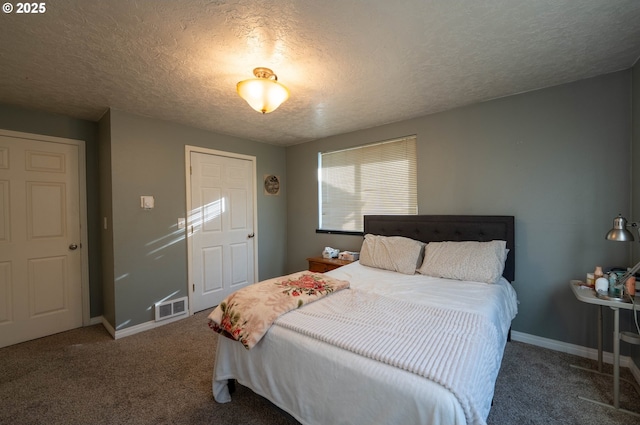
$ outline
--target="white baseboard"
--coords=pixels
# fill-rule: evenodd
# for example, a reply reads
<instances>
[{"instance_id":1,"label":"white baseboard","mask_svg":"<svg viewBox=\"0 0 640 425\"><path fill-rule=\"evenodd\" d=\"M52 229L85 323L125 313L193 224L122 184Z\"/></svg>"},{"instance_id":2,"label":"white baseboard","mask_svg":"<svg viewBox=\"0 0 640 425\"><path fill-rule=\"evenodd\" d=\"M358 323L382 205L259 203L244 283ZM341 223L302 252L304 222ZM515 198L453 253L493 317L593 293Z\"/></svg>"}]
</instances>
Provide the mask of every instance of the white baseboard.
<instances>
[{"instance_id":1,"label":"white baseboard","mask_svg":"<svg viewBox=\"0 0 640 425\"><path fill-rule=\"evenodd\" d=\"M94 325L101 324L103 321L104 320L102 316L96 316L98 317L94 317L90 318L88 326L92 326Z\"/></svg>"},{"instance_id":2,"label":"white baseboard","mask_svg":"<svg viewBox=\"0 0 640 425\"><path fill-rule=\"evenodd\" d=\"M511 340L521 342L541 347L582 357L597 360L598 356L598 350L555 340L532 335L516 331L511 331ZM640 370L629 356L620 356L620 366L629 368L638 384L640 385ZM603 351L603 363L613 364L613 353Z\"/></svg>"},{"instance_id":3,"label":"white baseboard","mask_svg":"<svg viewBox=\"0 0 640 425\"><path fill-rule=\"evenodd\" d=\"M102 320L102 324L105 328L111 335L115 340L115 330L107 320L103 317Z\"/></svg>"},{"instance_id":4,"label":"white baseboard","mask_svg":"<svg viewBox=\"0 0 640 425\"><path fill-rule=\"evenodd\" d=\"M113 328L113 326L103 317L97 318L96 319L102 319L95 324L101 323L114 339L117 339L153 329L160 326L164 325L189 317L188 311L187 313L160 321L151 321L119 330Z\"/></svg>"}]
</instances>

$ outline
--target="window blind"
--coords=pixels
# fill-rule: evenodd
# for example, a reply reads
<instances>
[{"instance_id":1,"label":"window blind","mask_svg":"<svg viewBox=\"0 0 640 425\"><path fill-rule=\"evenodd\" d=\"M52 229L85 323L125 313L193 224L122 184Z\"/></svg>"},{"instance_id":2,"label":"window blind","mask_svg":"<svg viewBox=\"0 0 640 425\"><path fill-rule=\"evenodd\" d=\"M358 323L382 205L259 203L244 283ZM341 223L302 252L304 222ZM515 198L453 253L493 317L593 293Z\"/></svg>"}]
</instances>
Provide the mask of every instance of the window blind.
<instances>
[{"instance_id":1,"label":"window blind","mask_svg":"<svg viewBox=\"0 0 640 425\"><path fill-rule=\"evenodd\" d=\"M348 149L323 153L319 153L319 229L324 230L347 231L363 231L363 216L375 214L417 214L416 151L416 135Z\"/></svg>"}]
</instances>

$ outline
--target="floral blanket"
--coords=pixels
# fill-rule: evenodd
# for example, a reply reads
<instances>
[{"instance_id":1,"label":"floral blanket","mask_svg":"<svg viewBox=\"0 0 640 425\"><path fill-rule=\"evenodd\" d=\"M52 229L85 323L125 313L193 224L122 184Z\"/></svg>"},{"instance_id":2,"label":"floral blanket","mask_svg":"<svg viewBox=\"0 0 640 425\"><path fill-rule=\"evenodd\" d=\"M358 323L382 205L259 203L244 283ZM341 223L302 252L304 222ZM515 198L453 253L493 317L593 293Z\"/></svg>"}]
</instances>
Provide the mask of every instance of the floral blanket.
<instances>
[{"instance_id":1,"label":"floral blanket","mask_svg":"<svg viewBox=\"0 0 640 425\"><path fill-rule=\"evenodd\" d=\"M305 271L260 282L243 288L233 293L220 303L208 317L209 327L216 332L242 343L247 349L251 349L264 335L275 320L280 316L285 313L317 300L336 291L349 287L349 282L332 278L321 273Z\"/></svg>"}]
</instances>

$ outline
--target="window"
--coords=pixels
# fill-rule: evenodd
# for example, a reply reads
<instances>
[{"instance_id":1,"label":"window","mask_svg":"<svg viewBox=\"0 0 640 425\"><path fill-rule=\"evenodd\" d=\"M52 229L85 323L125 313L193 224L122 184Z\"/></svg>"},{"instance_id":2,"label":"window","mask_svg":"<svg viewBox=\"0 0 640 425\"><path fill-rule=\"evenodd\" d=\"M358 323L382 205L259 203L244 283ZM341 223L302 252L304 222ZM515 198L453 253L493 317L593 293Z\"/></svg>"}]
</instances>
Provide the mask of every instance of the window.
<instances>
[{"instance_id":1,"label":"window","mask_svg":"<svg viewBox=\"0 0 640 425\"><path fill-rule=\"evenodd\" d=\"M416 153L416 135L348 149L319 154L318 180L319 184L319 231L363 232L363 215L381 214L417 214Z\"/></svg>"}]
</instances>

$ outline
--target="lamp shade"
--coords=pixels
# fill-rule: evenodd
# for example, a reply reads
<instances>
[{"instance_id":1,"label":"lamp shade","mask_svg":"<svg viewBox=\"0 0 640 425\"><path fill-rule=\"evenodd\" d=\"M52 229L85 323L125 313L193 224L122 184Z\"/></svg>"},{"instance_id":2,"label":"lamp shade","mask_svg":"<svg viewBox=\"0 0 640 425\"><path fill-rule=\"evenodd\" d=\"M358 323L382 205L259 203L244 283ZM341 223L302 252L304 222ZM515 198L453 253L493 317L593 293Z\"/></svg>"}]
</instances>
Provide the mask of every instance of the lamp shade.
<instances>
[{"instance_id":1,"label":"lamp shade","mask_svg":"<svg viewBox=\"0 0 640 425\"><path fill-rule=\"evenodd\" d=\"M627 220L619 214L614 220L613 227L607 234L606 237L607 240L618 241L634 241L633 235L630 231L626 229L627 225Z\"/></svg>"},{"instance_id":2,"label":"lamp shade","mask_svg":"<svg viewBox=\"0 0 640 425\"><path fill-rule=\"evenodd\" d=\"M237 92L253 109L264 114L269 113L275 110L285 101L289 98L289 93L288 89L277 81L277 77L269 68L256 68L254 71L255 78L242 81L237 84Z\"/></svg>"}]
</instances>

